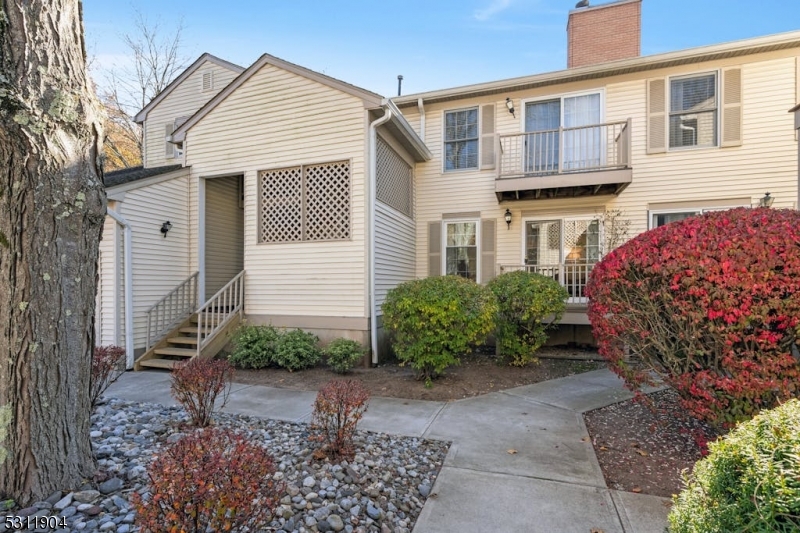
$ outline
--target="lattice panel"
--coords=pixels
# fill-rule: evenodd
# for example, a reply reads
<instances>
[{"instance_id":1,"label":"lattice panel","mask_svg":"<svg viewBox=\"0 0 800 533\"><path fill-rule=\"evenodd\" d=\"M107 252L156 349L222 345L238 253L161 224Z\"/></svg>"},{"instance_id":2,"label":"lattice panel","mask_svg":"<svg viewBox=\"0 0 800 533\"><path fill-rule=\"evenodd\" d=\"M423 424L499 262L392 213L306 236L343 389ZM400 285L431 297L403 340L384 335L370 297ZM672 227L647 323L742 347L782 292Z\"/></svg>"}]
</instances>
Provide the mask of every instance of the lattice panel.
<instances>
[{"instance_id":1,"label":"lattice panel","mask_svg":"<svg viewBox=\"0 0 800 533\"><path fill-rule=\"evenodd\" d=\"M377 181L376 194L378 200L412 218L413 205L412 200L412 169L385 141L378 137L377 142Z\"/></svg>"},{"instance_id":2,"label":"lattice panel","mask_svg":"<svg viewBox=\"0 0 800 533\"><path fill-rule=\"evenodd\" d=\"M259 174L261 200L260 211L260 223L259 242L290 242L302 240L302 167L294 167L282 169L263 171Z\"/></svg>"},{"instance_id":3,"label":"lattice panel","mask_svg":"<svg viewBox=\"0 0 800 533\"><path fill-rule=\"evenodd\" d=\"M350 200L351 196L350 187L350 163L345 161L304 167L306 206L305 240L313 241L346 239L350 237Z\"/></svg>"}]
</instances>

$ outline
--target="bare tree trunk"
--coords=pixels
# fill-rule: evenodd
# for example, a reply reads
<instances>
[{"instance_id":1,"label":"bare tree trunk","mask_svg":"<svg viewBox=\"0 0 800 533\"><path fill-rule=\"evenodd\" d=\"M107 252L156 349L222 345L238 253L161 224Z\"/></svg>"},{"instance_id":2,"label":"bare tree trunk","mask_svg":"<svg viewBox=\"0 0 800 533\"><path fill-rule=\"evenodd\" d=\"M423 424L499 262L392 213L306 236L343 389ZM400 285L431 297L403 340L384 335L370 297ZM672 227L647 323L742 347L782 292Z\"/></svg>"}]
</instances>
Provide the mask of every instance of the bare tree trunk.
<instances>
[{"instance_id":1,"label":"bare tree trunk","mask_svg":"<svg viewBox=\"0 0 800 533\"><path fill-rule=\"evenodd\" d=\"M58 490L74 487L95 470L89 439L90 402L89 397L90 364L94 341L94 309L99 237L105 212L105 197L97 164L100 138L95 99L88 83L80 0L0 0L0 297L0 497L11 497L24 505Z\"/></svg>"}]
</instances>

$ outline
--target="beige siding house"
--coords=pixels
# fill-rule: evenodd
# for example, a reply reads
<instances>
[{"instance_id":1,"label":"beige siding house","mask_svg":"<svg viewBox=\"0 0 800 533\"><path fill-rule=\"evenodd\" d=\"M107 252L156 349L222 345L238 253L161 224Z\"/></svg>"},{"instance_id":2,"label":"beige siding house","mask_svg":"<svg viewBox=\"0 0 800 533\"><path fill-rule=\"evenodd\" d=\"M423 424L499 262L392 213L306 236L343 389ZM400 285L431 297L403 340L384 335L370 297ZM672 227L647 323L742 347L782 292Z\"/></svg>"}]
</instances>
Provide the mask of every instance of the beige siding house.
<instances>
[{"instance_id":1,"label":"beige siding house","mask_svg":"<svg viewBox=\"0 0 800 533\"><path fill-rule=\"evenodd\" d=\"M786 112L800 101L800 31L640 58L640 0L623 0L571 12L568 28L572 69L388 99L266 54L244 71L206 54L175 82L171 93L139 113L146 132L146 168L108 188L116 218L108 222L102 248L98 333L103 343L126 338L121 323L129 313L134 350L153 366L170 366L170 360L221 348L225 340L210 341L234 320L308 329L325 340L344 335L372 347L372 361L387 352L382 341L380 307L388 290L407 279L454 273L484 283L502 272L523 269L553 277L566 286L571 300L556 341L592 343L586 312L585 284L594 264L618 242L614 225L628 225L628 238L653 227L709 210L760 205L768 191L773 208L798 208L798 150L793 115ZM132 287L124 291L125 249L131 259ZM213 86L207 94L205 72L212 72ZM125 247L124 232L131 232L131 246Z\"/></svg>"}]
</instances>

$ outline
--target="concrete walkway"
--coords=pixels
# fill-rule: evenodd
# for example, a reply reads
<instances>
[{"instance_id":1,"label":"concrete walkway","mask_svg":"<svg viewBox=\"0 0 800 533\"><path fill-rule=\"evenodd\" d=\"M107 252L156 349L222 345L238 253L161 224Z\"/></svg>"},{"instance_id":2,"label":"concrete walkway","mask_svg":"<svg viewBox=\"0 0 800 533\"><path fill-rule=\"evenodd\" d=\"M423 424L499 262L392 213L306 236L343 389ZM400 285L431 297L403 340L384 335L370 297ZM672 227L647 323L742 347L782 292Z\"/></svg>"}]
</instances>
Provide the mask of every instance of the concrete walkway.
<instances>
[{"instance_id":1,"label":"concrete walkway","mask_svg":"<svg viewBox=\"0 0 800 533\"><path fill-rule=\"evenodd\" d=\"M453 441L445 463L417 522L414 533L484 532L577 533L663 533L669 504L667 499L609 490L606 486L583 420L581 413L632 397L617 377L606 369L452 402L436 402L374 397L358 428L371 431ZM225 411L289 421L308 421L316 393L259 386L234 384ZM175 405L169 394L170 376L167 372L127 372L106 394L124 399Z\"/></svg>"}]
</instances>

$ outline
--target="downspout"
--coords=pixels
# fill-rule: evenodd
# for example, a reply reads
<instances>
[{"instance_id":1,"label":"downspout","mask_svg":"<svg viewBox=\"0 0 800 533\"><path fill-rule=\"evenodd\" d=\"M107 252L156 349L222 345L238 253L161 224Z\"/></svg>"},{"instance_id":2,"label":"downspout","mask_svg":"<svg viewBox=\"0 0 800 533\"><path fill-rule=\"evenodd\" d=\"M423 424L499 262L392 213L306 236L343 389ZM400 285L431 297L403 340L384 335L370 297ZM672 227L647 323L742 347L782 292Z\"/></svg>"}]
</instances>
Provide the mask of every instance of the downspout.
<instances>
[{"instance_id":1,"label":"downspout","mask_svg":"<svg viewBox=\"0 0 800 533\"><path fill-rule=\"evenodd\" d=\"M127 220L114 210L109 208L107 212L124 230L124 287L125 309L125 335L126 367L129 371L134 365L133 311L132 300L133 299L132 288L132 259L131 236L132 232L131 227Z\"/></svg>"},{"instance_id":2,"label":"downspout","mask_svg":"<svg viewBox=\"0 0 800 533\"><path fill-rule=\"evenodd\" d=\"M419 137L424 143L425 139L425 112L422 98L418 98L417 103L418 109L420 116Z\"/></svg>"},{"instance_id":3,"label":"downspout","mask_svg":"<svg viewBox=\"0 0 800 533\"><path fill-rule=\"evenodd\" d=\"M378 364L377 339L377 310L375 292L375 219L377 176L377 128L392 119L392 111L385 107L383 116L370 123L369 130L369 160L368 164L369 180L369 219L368 224L369 262L369 289L370 315L370 341L372 357L372 364Z\"/></svg>"}]
</instances>

